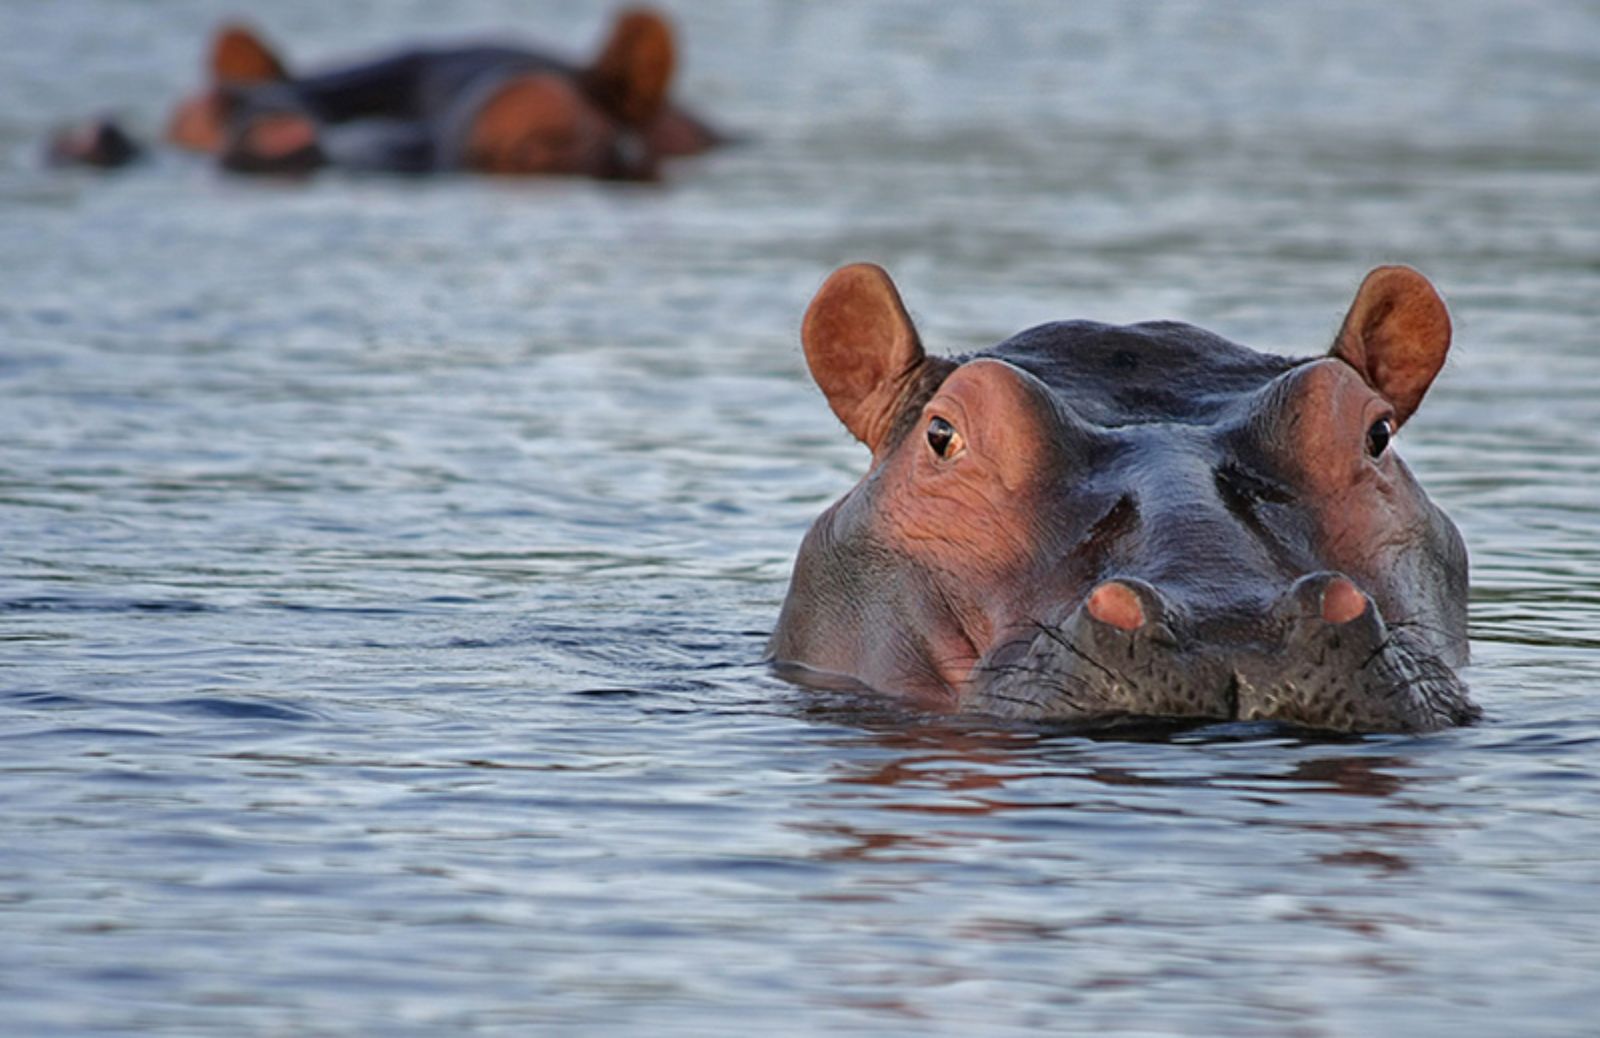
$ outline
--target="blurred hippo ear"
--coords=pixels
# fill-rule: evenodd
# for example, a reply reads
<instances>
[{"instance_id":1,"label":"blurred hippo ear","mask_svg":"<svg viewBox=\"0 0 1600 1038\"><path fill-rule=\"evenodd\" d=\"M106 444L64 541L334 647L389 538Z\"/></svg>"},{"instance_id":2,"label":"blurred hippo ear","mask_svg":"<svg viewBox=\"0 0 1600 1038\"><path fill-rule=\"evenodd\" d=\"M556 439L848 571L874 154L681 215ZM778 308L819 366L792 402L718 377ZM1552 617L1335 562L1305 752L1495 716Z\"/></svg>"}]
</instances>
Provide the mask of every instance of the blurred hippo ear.
<instances>
[{"instance_id":1,"label":"blurred hippo ear","mask_svg":"<svg viewBox=\"0 0 1600 1038\"><path fill-rule=\"evenodd\" d=\"M665 106L676 62L672 30L662 14L648 8L636 8L619 14L598 56L580 76L582 86L598 106L626 126L637 128L648 125Z\"/></svg>"},{"instance_id":2,"label":"blurred hippo ear","mask_svg":"<svg viewBox=\"0 0 1600 1038\"><path fill-rule=\"evenodd\" d=\"M1417 408L1443 363L1451 342L1451 324L1445 305L1429 281L1418 272L1406 266L1385 266L1374 269L1366 276L1346 317L1331 353L1360 372L1368 384L1395 407L1395 428L1403 424Z\"/></svg>"},{"instance_id":3,"label":"blurred hippo ear","mask_svg":"<svg viewBox=\"0 0 1600 1038\"><path fill-rule=\"evenodd\" d=\"M929 363L919 338L889 275L877 265L862 263L839 268L825 282L809 306L802 325L802 341L810 371L837 416L857 439L876 452Z\"/></svg>"},{"instance_id":4,"label":"blurred hippo ear","mask_svg":"<svg viewBox=\"0 0 1600 1038\"><path fill-rule=\"evenodd\" d=\"M219 28L213 38L209 66L214 81L220 83L249 83L281 81L289 78L287 68L277 55L254 30L239 24L225 24Z\"/></svg>"}]
</instances>

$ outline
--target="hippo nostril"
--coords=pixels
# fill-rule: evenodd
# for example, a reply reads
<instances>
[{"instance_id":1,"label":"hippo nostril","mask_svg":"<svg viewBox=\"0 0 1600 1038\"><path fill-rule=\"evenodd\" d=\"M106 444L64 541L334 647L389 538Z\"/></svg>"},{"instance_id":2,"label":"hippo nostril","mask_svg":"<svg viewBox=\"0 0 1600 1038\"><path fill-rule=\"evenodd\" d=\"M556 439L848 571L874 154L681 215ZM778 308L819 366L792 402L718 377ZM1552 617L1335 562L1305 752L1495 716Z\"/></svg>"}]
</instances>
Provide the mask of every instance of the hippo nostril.
<instances>
[{"instance_id":1,"label":"hippo nostril","mask_svg":"<svg viewBox=\"0 0 1600 1038\"><path fill-rule=\"evenodd\" d=\"M1348 623L1358 618L1366 611L1368 604L1367 597L1348 579L1341 576L1330 579L1322 591L1320 611L1323 619L1331 624L1340 625Z\"/></svg>"},{"instance_id":2,"label":"hippo nostril","mask_svg":"<svg viewBox=\"0 0 1600 1038\"><path fill-rule=\"evenodd\" d=\"M1108 581L1098 586L1089 596L1085 605L1089 614L1097 620L1126 631L1134 631L1143 626L1146 619L1143 606L1137 593L1127 585L1117 581Z\"/></svg>"},{"instance_id":3,"label":"hippo nostril","mask_svg":"<svg viewBox=\"0 0 1600 1038\"><path fill-rule=\"evenodd\" d=\"M1340 573L1324 571L1301 577L1282 598L1276 608L1277 615L1285 622L1296 623L1309 621L1316 625L1326 624L1337 627L1353 622L1375 608L1371 600L1352 580Z\"/></svg>"}]
</instances>

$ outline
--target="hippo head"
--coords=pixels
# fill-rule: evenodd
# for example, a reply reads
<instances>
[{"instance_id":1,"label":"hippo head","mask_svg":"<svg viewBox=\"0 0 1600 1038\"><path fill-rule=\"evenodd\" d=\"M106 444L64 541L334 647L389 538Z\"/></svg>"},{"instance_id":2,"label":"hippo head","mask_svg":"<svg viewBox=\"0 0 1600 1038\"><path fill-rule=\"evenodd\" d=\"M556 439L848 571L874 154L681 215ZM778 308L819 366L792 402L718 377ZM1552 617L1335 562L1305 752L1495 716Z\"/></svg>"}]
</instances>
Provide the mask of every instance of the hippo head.
<instances>
[{"instance_id":1,"label":"hippo head","mask_svg":"<svg viewBox=\"0 0 1600 1038\"><path fill-rule=\"evenodd\" d=\"M1478 715L1453 669L1466 661L1467 556L1459 532L1422 490L1391 444L1443 364L1451 337L1448 313L1427 279L1406 267L1382 267L1366 277L1328 355L1298 360L1258 353L1189 325L1161 321L1120 327L1075 320L1039 326L964 358L928 357L891 280L879 267L855 264L833 274L810 305L801 334L809 367L837 416L872 452L871 470L808 531L769 652L784 672L806 682L856 685L902 696L921 707L1043 721L1098 722L1130 718L1274 720L1297 727L1342 731L1420 731L1468 722Z\"/></svg>"}]
</instances>

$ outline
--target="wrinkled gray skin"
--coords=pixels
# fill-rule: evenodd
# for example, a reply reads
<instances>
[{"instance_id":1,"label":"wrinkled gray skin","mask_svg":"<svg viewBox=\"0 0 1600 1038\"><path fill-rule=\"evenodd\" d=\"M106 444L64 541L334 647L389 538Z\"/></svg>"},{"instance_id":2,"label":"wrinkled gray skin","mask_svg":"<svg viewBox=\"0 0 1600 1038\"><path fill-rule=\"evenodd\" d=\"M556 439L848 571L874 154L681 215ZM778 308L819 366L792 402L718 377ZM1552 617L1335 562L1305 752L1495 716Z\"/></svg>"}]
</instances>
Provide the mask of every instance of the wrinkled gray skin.
<instances>
[{"instance_id":1,"label":"wrinkled gray skin","mask_svg":"<svg viewBox=\"0 0 1600 1038\"><path fill-rule=\"evenodd\" d=\"M1398 429L1414 410L1448 348L1448 320L1426 280L1403 268L1382 268L1367 280L1330 358L1296 360L1254 352L1187 324L1151 323L1119 327L1077 321L1043 325L958 361L925 357L888 278L873 267L843 268L813 303L805 334L808 360L837 414L874 452L872 470L819 519L804 541L769 653L785 674L807 683L863 685L924 707L1031 720L1098 722L1125 719L1264 720L1339 732L1422 731L1470 722L1478 714L1454 668L1466 662L1467 557L1460 535L1389 446L1374 456L1371 426L1381 419ZM955 412L966 427L953 461L939 456L928 430Z\"/></svg>"}]
</instances>

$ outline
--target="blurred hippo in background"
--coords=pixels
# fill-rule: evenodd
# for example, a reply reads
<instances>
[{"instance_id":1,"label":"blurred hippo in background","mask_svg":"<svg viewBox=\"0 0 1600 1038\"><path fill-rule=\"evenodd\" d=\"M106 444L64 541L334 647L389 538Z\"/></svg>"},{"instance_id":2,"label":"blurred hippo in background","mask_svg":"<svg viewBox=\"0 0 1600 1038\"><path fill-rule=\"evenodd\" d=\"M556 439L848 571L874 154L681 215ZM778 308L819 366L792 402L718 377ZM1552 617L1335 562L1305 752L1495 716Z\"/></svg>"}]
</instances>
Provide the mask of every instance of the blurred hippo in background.
<instances>
[{"instance_id":1,"label":"blurred hippo in background","mask_svg":"<svg viewBox=\"0 0 1600 1038\"><path fill-rule=\"evenodd\" d=\"M207 62L208 86L177 104L166 129L167 141L181 148L216 156L223 167L243 173L298 173L325 166L406 173L465 171L511 175L560 174L643 180L657 177L663 159L701 153L724 140L702 120L674 103L669 95L678 59L672 29L662 14L648 8L620 12L594 60L581 66L536 50L493 44L407 49L358 63L298 74L256 33L241 25L222 26L213 38ZM91 148L95 123L58 134L50 149L53 159L94 164L102 149Z\"/></svg>"},{"instance_id":2,"label":"blurred hippo in background","mask_svg":"<svg viewBox=\"0 0 1600 1038\"><path fill-rule=\"evenodd\" d=\"M1454 668L1467 662L1468 555L1454 523L1430 501L1392 445L1444 363L1452 333L1446 307L1426 278L1407 267L1378 267L1362 284L1328 355L1297 359L1259 353L1184 323L1156 322L1117 326L1075 320L1038 326L964 358L929 357L888 274L869 264L835 271L806 311L801 339L810 369L836 415L873 454L866 476L817 520L803 541L769 651L780 671L802 683L875 689L929 710L1093 724L1135 718L1278 721L1290 726L1344 732L1425 731L1468 722L1479 716Z\"/></svg>"},{"instance_id":3,"label":"blurred hippo in background","mask_svg":"<svg viewBox=\"0 0 1600 1038\"><path fill-rule=\"evenodd\" d=\"M53 135L47 146L45 159L53 165L78 165L106 169L113 169L133 162L143 155L143 147L111 116L100 116L78 125L61 129Z\"/></svg>"}]
</instances>

